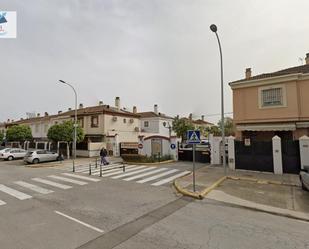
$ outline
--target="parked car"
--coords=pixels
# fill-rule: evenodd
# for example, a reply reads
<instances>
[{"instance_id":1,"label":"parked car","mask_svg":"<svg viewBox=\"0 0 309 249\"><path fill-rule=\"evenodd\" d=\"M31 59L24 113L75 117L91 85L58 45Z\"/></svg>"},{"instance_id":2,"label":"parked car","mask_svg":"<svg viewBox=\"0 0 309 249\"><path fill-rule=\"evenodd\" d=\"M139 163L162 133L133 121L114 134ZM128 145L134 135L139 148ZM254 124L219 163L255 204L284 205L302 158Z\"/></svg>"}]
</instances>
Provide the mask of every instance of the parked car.
<instances>
[{"instance_id":1,"label":"parked car","mask_svg":"<svg viewBox=\"0 0 309 249\"><path fill-rule=\"evenodd\" d=\"M16 159L22 159L26 155L27 151L23 149L14 148L10 148L8 149L4 149L0 154L0 158L5 160L9 160L10 161Z\"/></svg>"},{"instance_id":2,"label":"parked car","mask_svg":"<svg viewBox=\"0 0 309 249\"><path fill-rule=\"evenodd\" d=\"M60 159L59 154L55 152L43 150L34 150L32 151L28 151L24 158L24 162L27 163L31 163L36 164L42 162L56 161Z\"/></svg>"},{"instance_id":3,"label":"parked car","mask_svg":"<svg viewBox=\"0 0 309 249\"><path fill-rule=\"evenodd\" d=\"M309 191L309 166L305 166L305 169L300 172L300 179L302 186L303 189Z\"/></svg>"}]
</instances>

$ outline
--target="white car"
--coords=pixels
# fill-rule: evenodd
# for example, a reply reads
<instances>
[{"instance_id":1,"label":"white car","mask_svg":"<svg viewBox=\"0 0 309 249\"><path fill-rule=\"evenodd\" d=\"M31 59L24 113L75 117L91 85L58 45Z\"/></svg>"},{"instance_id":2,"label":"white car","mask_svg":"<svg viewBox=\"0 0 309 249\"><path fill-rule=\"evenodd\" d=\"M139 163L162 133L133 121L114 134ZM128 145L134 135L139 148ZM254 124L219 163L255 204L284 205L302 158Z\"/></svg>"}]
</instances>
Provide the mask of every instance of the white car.
<instances>
[{"instance_id":1,"label":"white car","mask_svg":"<svg viewBox=\"0 0 309 249\"><path fill-rule=\"evenodd\" d=\"M36 164L41 162L45 162L54 161L60 160L58 153L50 151L42 150L35 150L31 151L28 151L24 158L24 162L27 163L31 163Z\"/></svg>"},{"instance_id":2,"label":"white car","mask_svg":"<svg viewBox=\"0 0 309 249\"><path fill-rule=\"evenodd\" d=\"M1 152L0 153L0 158L5 160L9 160L10 161L16 159L22 159L26 155L27 151L23 149L13 148L9 148L11 149L5 149Z\"/></svg>"}]
</instances>

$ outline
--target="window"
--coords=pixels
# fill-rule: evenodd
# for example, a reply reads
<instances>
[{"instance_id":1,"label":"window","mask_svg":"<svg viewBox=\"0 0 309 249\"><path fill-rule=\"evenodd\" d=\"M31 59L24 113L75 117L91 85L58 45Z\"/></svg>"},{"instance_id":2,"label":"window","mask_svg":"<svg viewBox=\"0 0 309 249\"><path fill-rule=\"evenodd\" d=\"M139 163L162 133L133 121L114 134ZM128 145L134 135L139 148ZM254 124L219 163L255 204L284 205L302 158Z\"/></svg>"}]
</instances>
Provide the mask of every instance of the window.
<instances>
[{"instance_id":1,"label":"window","mask_svg":"<svg viewBox=\"0 0 309 249\"><path fill-rule=\"evenodd\" d=\"M48 130L48 124L45 124L44 127L44 132L46 133Z\"/></svg>"},{"instance_id":2,"label":"window","mask_svg":"<svg viewBox=\"0 0 309 249\"><path fill-rule=\"evenodd\" d=\"M126 123L126 119L124 117L123 122L124 123Z\"/></svg>"},{"instance_id":3,"label":"window","mask_svg":"<svg viewBox=\"0 0 309 249\"><path fill-rule=\"evenodd\" d=\"M144 127L149 127L149 121L144 121Z\"/></svg>"},{"instance_id":4,"label":"window","mask_svg":"<svg viewBox=\"0 0 309 249\"><path fill-rule=\"evenodd\" d=\"M272 85L274 86L260 87L259 90L259 108L268 108L285 107L287 106L286 93L285 85Z\"/></svg>"},{"instance_id":5,"label":"window","mask_svg":"<svg viewBox=\"0 0 309 249\"><path fill-rule=\"evenodd\" d=\"M79 117L77 121L78 121L79 126L82 128L84 127L84 117Z\"/></svg>"},{"instance_id":6,"label":"window","mask_svg":"<svg viewBox=\"0 0 309 249\"><path fill-rule=\"evenodd\" d=\"M93 128L98 127L99 123L98 116L97 115L95 116L91 116L91 127Z\"/></svg>"},{"instance_id":7,"label":"window","mask_svg":"<svg viewBox=\"0 0 309 249\"><path fill-rule=\"evenodd\" d=\"M36 124L35 127L35 132L39 132L39 124Z\"/></svg>"},{"instance_id":8,"label":"window","mask_svg":"<svg viewBox=\"0 0 309 249\"><path fill-rule=\"evenodd\" d=\"M275 106L282 105L283 103L283 101L282 88L274 88L272 89L268 89L262 90L262 106Z\"/></svg>"}]
</instances>

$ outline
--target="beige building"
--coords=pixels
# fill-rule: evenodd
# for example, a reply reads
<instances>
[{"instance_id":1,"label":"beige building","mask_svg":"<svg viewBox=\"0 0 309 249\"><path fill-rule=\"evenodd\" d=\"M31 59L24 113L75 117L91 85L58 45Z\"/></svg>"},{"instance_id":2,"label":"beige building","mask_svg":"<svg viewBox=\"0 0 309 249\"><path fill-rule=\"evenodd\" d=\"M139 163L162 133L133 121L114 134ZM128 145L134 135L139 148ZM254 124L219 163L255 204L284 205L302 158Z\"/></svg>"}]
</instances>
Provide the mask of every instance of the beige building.
<instances>
[{"instance_id":1,"label":"beige building","mask_svg":"<svg viewBox=\"0 0 309 249\"><path fill-rule=\"evenodd\" d=\"M252 76L251 68L246 68L245 78L230 83L233 93L233 106L234 120L236 127L236 139L250 138L259 141L269 141L275 134L285 140L297 140L304 135L309 135L309 52L306 56L306 64L281 70L276 72L268 73Z\"/></svg>"}]
</instances>

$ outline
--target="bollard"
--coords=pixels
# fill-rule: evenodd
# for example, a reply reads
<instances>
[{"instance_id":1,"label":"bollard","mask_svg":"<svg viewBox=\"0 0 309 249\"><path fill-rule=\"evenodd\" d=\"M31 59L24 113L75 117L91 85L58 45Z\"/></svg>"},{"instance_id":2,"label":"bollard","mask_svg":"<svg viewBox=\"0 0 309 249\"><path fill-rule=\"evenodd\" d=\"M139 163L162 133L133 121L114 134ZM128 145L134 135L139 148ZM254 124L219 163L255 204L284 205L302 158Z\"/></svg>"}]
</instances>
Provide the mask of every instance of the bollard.
<instances>
[{"instance_id":1,"label":"bollard","mask_svg":"<svg viewBox=\"0 0 309 249\"><path fill-rule=\"evenodd\" d=\"M95 167L97 170L97 157L95 160Z\"/></svg>"},{"instance_id":2,"label":"bollard","mask_svg":"<svg viewBox=\"0 0 309 249\"><path fill-rule=\"evenodd\" d=\"M102 177L102 164L100 164L100 177Z\"/></svg>"},{"instance_id":3,"label":"bollard","mask_svg":"<svg viewBox=\"0 0 309 249\"><path fill-rule=\"evenodd\" d=\"M123 172L125 172L125 167L124 162L122 162L123 166Z\"/></svg>"},{"instance_id":4,"label":"bollard","mask_svg":"<svg viewBox=\"0 0 309 249\"><path fill-rule=\"evenodd\" d=\"M91 162L89 165L89 175L91 175Z\"/></svg>"}]
</instances>

